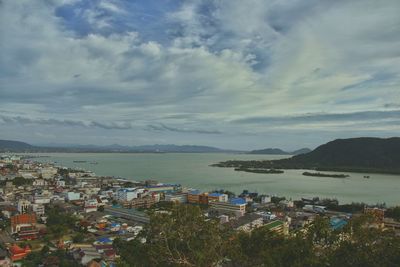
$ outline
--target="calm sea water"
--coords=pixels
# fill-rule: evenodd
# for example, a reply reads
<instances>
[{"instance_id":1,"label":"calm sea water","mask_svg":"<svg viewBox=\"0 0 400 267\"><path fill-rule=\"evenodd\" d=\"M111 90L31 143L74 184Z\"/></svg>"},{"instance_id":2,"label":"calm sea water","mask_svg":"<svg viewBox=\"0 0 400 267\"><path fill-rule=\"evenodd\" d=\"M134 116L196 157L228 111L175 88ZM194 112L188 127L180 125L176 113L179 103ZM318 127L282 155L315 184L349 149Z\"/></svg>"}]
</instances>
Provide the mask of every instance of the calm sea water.
<instances>
[{"instance_id":1,"label":"calm sea water","mask_svg":"<svg viewBox=\"0 0 400 267\"><path fill-rule=\"evenodd\" d=\"M229 168L210 167L209 165L220 161L231 160L273 159L282 158L286 156L231 154L167 153L163 154L126 154L104 153L50 153L48 154L32 154L49 157L36 159L40 161L56 162L60 165L70 167L76 167L94 171L97 175L116 176L138 181L148 179L154 179L162 182L179 183L185 186L203 190L224 189L240 193L244 189L260 193L272 194L297 199L301 197L309 197L316 196L330 198L337 198L341 203L348 202L385 203L389 205L400 205L400 175L369 174L371 179L365 179L363 173L347 173L351 176L346 179L301 176L302 170L286 170L284 174L260 174L237 172ZM73 163L77 160L86 161L88 163ZM95 161L99 164L89 164Z\"/></svg>"}]
</instances>

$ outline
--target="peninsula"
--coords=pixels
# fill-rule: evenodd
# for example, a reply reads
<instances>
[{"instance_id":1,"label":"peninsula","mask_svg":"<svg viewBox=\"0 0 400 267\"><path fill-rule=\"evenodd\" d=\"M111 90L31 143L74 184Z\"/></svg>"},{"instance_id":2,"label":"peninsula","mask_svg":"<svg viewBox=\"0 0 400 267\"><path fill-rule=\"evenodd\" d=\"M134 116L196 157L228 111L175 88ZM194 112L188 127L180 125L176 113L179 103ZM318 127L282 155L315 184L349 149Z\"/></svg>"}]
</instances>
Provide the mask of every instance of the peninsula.
<instances>
[{"instance_id":1,"label":"peninsula","mask_svg":"<svg viewBox=\"0 0 400 267\"><path fill-rule=\"evenodd\" d=\"M400 138L396 137L384 139L380 138L360 137L362 138L339 139L332 141L318 147L314 150L308 153L294 156L290 158L277 160L260 160L244 161L232 160L218 163L211 165L218 167L229 167L237 169L310 169L320 171L355 172L376 173L400 174Z\"/></svg>"}]
</instances>

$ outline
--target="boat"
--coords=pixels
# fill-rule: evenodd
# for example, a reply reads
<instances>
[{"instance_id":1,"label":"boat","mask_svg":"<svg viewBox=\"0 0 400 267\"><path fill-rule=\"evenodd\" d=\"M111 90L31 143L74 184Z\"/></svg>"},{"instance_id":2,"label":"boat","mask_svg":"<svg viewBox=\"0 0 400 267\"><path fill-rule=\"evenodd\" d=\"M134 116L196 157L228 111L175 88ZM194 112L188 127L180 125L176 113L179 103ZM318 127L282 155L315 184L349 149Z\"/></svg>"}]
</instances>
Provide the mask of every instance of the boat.
<instances>
[{"instance_id":1,"label":"boat","mask_svg":"<svg viewBox=\"0 0 400 267\"><path fill-rule=\"evenodd\" d=\"M72 162L77 163L85 163L88 161L80 160L75 160Z\"/></svg>"},{"instance_id":2,"label":"boat","mask_svg":"<svg viewBox=\"0 0 400 267\"><path fill-rule=\"evenodd\" d=\"M364 178L368 178L367 179L371 177L367 175L365 175Z\"/></svg>"}]
</instances>

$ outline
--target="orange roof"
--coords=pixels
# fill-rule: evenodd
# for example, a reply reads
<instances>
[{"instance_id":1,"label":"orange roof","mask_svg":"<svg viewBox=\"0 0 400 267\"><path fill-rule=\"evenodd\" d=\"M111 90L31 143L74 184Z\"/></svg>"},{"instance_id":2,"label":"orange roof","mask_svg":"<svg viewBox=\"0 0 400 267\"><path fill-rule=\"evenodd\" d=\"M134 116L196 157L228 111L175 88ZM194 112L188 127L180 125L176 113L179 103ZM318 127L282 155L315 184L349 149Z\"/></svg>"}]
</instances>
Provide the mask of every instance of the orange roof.
<instances>
[{"instance_id":1,"label":"orange roof","mask_svg":"<svg viewBox=\"0 0 400 267\"><path fill-rule=\"evenodd\" d=\"M19 247L18 245L14 244L9 249L11 255L11 259L14 261L20 260L27 256L31 251L31 250L29 246L27 246L24 248Z\"/></svg>"},{"instance_id":2,"label":"orange roof","mask_svg":"<svg viewBox=\"0 0 400 267\"><path fill-rule=\"evenodd\" d=\"M15 244L13 245L9 248L9 250L12 254L16 254L25 253L25 249L22 248Z\"/></svg>"},{"instance_id":3,"label":"orange roof","mask_svg":"<svg viewBox=\"0 0 400 267\"><path fill-rule=\"evenodd\" d=\"M16 215L11 217L11 225L24 224L35 224L36 222L36 216L33 212L33 214L24 214Z\"/></svg>"}]
</instances>

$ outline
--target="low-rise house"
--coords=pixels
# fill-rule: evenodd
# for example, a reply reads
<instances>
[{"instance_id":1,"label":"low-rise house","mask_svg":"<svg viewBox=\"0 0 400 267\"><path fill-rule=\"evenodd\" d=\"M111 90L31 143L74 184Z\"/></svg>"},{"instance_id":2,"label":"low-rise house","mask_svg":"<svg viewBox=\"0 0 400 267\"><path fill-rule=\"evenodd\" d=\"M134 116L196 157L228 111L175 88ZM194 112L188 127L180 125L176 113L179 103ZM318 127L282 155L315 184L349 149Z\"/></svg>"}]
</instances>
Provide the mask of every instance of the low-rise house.
<instances>
[{"instance_id":1,"label":"low-rise house","mask_svg":"<svg viewBox=\"0 0 400 267\"><path fill-rule=\"evenodd\" d=\"M11 217L12 216L18 213L18 212L17 208L13 205L9 205L11 204L7 205L2 205L0 209L2 214L5 218L10 219Z\"/></svg>"},{"instance_id":2,"label":"low-rise house","mask_svg":"<svg viewBox=\"0 0 400 267\"><path fill-rule=\"evenodd\" d=\"M287 222L285 222L278 220L274 220L276 221L272 221L266 224L265 224L264 228L265 226L268 230L273 231L280 234L287 235L289 234L289 227Z\"/></svg>"},{"instance_id":3,"label":"low-rise house","mask_svg":"<svg viewBox=\"0 0 400 267\"><path fill-rule=\"evenodd\" d=\"M81 194L79 192L69 191L71 192L67 192L66 195L66 200L71 201L80 200L81 198Z\"/></svg>"},{"instance_id":4,"label":"low-rise house","mask_svg":"<svg viewBox=\"0 0 400 267\"><path fill-rule=\"evenodd\" d=\"M50 166L48 167L44 167L40 169L39 170L40 175L45 179L50 179L55 177L58 172L58 169L54 167Z\"/></svg>"},{"instance_id":5,"label":"low-rise house","mask_svg":"<svg viewBox=\"0 0 400 267\"><path fill-rule=\"evenodd\" d=\"M249 232L264 225L264 221L262 216L261 215L253 214L247 214L247 215L239 217L237 220L232 221L233 227L237 230L246 231L244 232Z\"/></svg>"},{"instance_id":6,"label":"low-rise house","mask_svg":"<svg viewBox=\"0 0 400 267\"><path fill-rule=\"evenodd\" d=\"M49 196L47 196L43 194L40 195L38 194L32 196L32 202L35 204L49 204L51 201L51 197Z\"/></svg>"},{"instance_id":7,"label":"low-rise house","mask_svg":"<svg viewBox=\"0 0 400 267\"><path fill-rule=\"evenodd\" d=\"M98 203L96 199L92 199L85 201L84 208L84 212L87 213L97 211Z\"/></svg>"},{"instance_id":8,"label":"low-rise house","mask_svg":"<svg viewBox=\"0 0 400 267\"><path fill-rule=\"evenodd\" d=\"M278 204L284 208L294 208L294 202L291 200L283 200L279 202L280 203Z\"/></svg>"},{"instance_id":9,"label":"low-rise house","mask_svg":"<svg viewBox=\"0 0 400 267\"><path fill-rule=\"evenodd\" d=\"M228 196L227 194L217 193L211 193L209 194L208 195L208 202L216 201L217 202L228 202Z\"/></svg>"},{"instance_id":10,"label":"low-rise house","mask_svg":"<svg viewBox=\"0 0 400 267\"><path fill-rule=\"evenodd\" d=\"M42 204L32 204L32 210L36 215L40 217L41 216L45 214L45 206Z\"/></svg>"},{"instance_id":11,"label":"low-rise house","mask_svg":"<svg viewBox=\"0 0 400 267\"><path fill-rule=\"evenodd\" d=\"M188 193L177 193L175 194L166 194L165 197L165 201L175 202L176 203L187 203L188 201Z\"/></svg>"},{"instance_id":12,"label":"low-rise house","mask_svg":"<svg viewBox=\"0 0 400 267\"><path fill-rule=\"evenodd\" d=\"M14 244L9 249L10 257L12 261L18 261L23 259L31 253L31 250L29 246L25 246L24 248L19 247L18 245Z\"/></svg>"},{"instance_id":13,"label":"low-rise house","mask_svg":"<svg viewBox=\"0 0 400 267\"><path fill-rule=\"evenodd\" d=\"M55 184L56 187L65 187L66 185L66 184L65 180L61 179L56 179Z\"/></svg>"},{"instance_id":14,"label":"low-rise house","mask_svg":"<svg viewBox=\"0 0 400 267\"><path fill-rule=\"evenodd\" d=\"M48 185L48 181L44 179L40 178L36 179L33 182L33 186L39 187L43 187Z\"/></svg>"},{"instance_id":15,"label":"low-rise house","mask_svg":"<svg viewBox=\"0 0 400 267\"><path fill-rule=\"evenodd\" d=\"M26 179L34 179L38 177L39 176L37 172L34 170L25 170L22 169L18 170L18 175Z\"/></svg>"},{"instance_id":16,"label":"low-rise house","mask_svg":"<svg viewBox=\"0 0 400 267\"><path fill-rule=\"evenodd\" d=\"M261 196L261 203L264 204L271 203L272 198L271 197L270 195L265 195Z\"/></svg>"},{"instance_id":17,"label":"low-rise house","mask_svg":"<svg viewBox=\"0 0 400 267\"><path fill-rule=\"evenodd\" d=\"M8 267L12 266L11 263L11 261L6 250L1 248L0 246L0 266Z\"/></svg>"},{"instance_id":18,"label":"low-rise house","mask_svg":"<svg viewBox=\"0 0 400 267\"><path fill-rule=\"evenodd\" d=\"M73 254L75 259L81 264L85 266L91 261L97 259L101 259L101 254L98 252L97 251L95 247L91 246L92 247L81 248L77 249Z\"/></svg>"}]
</instances>

